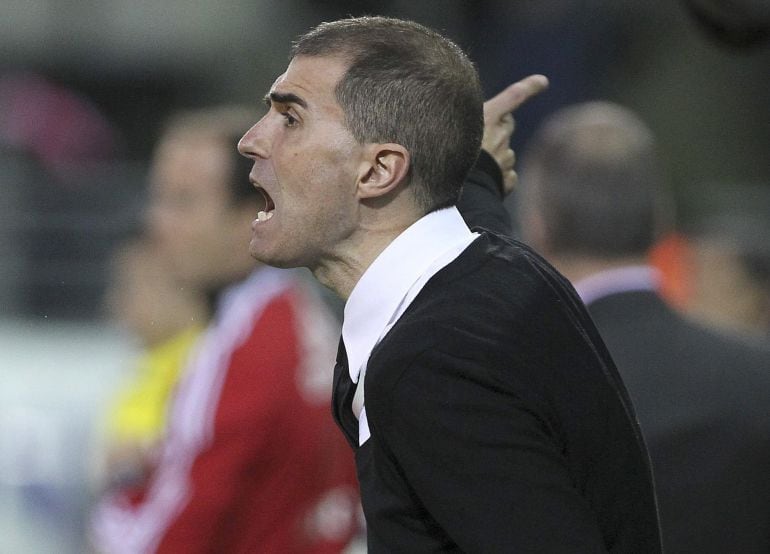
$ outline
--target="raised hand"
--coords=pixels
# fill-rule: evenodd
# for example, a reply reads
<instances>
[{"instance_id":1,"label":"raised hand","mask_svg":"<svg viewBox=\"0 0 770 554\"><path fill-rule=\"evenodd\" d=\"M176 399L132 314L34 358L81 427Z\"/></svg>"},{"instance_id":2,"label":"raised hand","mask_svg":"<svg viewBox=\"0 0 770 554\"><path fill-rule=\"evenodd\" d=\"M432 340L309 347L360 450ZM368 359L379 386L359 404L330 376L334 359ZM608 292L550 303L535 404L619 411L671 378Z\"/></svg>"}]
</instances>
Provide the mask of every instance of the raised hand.
<instances>
[{"instance_id":1,"label":"raised hand","mask_svg":"<svg viewBox=\"0 0 770 554\"><path fill-rule=\"evenodd\" d=\"M510 140L515 128L515 121L512 113L528 100L545 90L548 86L548 80L544 75L535 74L527 77L509 86L492 98L484 103L484 133L482 141L482 148L492 155L500 166L503 174L504 194L509 194L514 188L518 178L514 167L516 156L510 145Z\"/></svg>"}]
</instances>

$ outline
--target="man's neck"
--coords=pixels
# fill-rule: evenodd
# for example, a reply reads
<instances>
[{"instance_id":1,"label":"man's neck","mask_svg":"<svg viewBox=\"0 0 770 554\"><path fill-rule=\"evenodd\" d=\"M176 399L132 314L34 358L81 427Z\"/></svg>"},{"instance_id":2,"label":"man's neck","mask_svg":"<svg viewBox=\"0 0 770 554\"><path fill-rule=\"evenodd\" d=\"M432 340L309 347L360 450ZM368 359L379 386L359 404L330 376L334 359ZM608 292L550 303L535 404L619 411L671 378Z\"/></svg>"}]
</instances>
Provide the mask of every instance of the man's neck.
<instances>
[{"instance_id":1,"label":"man's neck","mask_svg":"<svg viewBox=\"0 0 770 554\"><path fill-rule=\"evenodd\" d=\"M192 281L187 285L193 288L202 291L206 298L208 306L212 313L216 310L220 298L223 292L231 286L239 284L249 278L251 274L259 268L264 266L250 257L246 260L240 260L240 262L229 267L220 267L221 271L215 276L210 276L205 280Z\"/></svg>"},{"instance_id":2,"label":"man's neck","mask_svg":"<svg viewBox=\"0 0 770 554\"><path fill-rule=\"evenodd\" d=\"M347 300L355 286L365 272L374 261L410 224L379 230L369 230L365 232L359 233L360 240L350 240L340 252L333 256L329 256L321 260L311 271L316 279L323 285L331 290L343 300Z\"/></svg>"},{"instance_id":3,"label":"man's neck","mask_svg":"<svg viewBox=\"0 0 770 554\"><path fill-rule=\"evenodd\" d=\"M337 245L334 252L322 257L314 266L309 268L319 282L334 292L346 302L356 284L376 258L402 233L426 214L418 207L410 195L402 192L389 198L369 199L362 203L357 228L345 241Z\"/></svg>"}]
</instances>

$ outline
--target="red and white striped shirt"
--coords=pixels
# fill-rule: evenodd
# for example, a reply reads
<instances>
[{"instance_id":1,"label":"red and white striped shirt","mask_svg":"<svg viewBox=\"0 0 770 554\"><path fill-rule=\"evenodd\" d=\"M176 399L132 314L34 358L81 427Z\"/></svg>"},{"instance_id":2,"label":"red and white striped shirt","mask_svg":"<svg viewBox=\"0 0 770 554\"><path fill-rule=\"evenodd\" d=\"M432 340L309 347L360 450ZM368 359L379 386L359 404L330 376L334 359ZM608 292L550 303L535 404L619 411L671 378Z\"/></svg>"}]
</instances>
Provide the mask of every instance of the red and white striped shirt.
<instances>
[{"instance_id":1,"label":"red and white striped shirt","mask_svg":"<svg viewBox=\"0 0 770 554\"><path fill-rule=\"evenodd\" d=\"M124 490L111 493L102 500L94 513L92 529L95 549L112 554L224 552L339 553L354 533L357 501L353 463L350 452L333 423L329 408L332 372L339 330L320 299L288 272L263 267L222 295L214 319L193 352L170 407L167 433L155 469L145 488L136 495Z\"/></svg>"}]
</instances>

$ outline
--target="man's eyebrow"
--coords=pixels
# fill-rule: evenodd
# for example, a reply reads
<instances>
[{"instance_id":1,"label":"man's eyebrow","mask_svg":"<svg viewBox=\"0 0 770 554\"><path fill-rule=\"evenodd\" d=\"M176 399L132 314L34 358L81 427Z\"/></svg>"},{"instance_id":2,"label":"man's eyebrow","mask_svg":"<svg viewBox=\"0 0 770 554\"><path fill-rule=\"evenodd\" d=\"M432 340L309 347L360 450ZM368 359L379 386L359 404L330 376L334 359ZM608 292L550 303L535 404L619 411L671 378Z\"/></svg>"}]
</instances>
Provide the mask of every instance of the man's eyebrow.
<instances>
[{"instance_id":1,"label":"man's eyebrow","mask_svg":"<svg viewBox=\"0 0 770 554\"><path fill-rule=\"evenodd\" d=\"M292 103L298 105L303 108L307 109L307 102L300 97L292 93L282 93L273 91L267 94L264 99L266 104L270 106L273 102L281 104L287 104Z\"/></svg>"}]
</instances>

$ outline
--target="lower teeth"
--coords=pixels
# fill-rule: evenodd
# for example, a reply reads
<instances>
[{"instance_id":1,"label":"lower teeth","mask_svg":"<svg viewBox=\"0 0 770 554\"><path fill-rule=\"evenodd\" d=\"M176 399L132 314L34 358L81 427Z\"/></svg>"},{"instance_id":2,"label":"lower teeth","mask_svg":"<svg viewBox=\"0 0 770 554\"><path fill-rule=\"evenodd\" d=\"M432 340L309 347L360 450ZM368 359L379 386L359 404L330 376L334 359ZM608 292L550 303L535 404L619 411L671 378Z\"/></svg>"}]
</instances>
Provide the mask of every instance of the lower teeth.
<instances>
[{"instance_id":1,"label":"lower teeth","mask_svg":"<svg viewBox=\"0 0 770 554\"><path fill-rule=\"evenodd\" d=\"M269 212L262 211L258 212L257 217L258 221L265 221L269 219L273 216L273 211Z\"/></svg>"}]
</instances>

